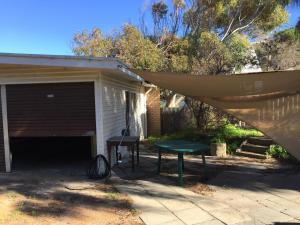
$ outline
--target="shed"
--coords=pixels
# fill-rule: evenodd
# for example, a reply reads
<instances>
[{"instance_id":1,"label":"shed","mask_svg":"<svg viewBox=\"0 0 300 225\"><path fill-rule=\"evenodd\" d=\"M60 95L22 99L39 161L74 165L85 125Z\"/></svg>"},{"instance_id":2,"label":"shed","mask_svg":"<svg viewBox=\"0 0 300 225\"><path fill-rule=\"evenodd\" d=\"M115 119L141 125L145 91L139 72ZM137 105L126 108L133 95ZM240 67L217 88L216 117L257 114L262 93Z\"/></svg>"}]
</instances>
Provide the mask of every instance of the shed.
<instances>
[{"instance_id":1,"label":"shed","mask_svg":"<svg viewBox=\"0 0 300 225\"><path fill-rule=\"evenodd\" d=\"M11 172L11 163L14 158L10 150L10 141L15 138L37 137L41 138L54 137L71 137L75 138L86 137L90 138L94 148L86 150L92 155L106 154L106 141L109 137L121 134L121 130L129 125L131 134L139 136L142 140L147 134L146 97L146 89L142 78L128 70L125 64L114 58L103 58L68 56L33 55L23 54L6 54L0 54L0 67L1 105L0 116L2 120L0 124L0 171Z\"/></svg>"}]
</instances>

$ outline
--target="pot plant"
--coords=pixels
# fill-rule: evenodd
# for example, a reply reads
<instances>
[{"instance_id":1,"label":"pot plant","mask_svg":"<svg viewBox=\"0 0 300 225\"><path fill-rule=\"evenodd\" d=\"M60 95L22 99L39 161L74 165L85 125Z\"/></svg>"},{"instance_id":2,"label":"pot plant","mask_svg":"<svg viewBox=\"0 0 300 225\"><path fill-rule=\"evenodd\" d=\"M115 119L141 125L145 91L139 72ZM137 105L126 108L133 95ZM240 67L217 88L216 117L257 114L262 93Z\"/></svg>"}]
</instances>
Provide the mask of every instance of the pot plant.
<instances>
[{"instance_id":1,"label":"pot plant","mask_svg":"<svg viewBox=\"0 0 300 225\"><path fill-rule=\"evenodd\" d=\"M210 154L213 156L222 157L226 157L226 145L225 138L221 135L217 135L211 140L210 149Z\"/></svg>"}]
</instances>

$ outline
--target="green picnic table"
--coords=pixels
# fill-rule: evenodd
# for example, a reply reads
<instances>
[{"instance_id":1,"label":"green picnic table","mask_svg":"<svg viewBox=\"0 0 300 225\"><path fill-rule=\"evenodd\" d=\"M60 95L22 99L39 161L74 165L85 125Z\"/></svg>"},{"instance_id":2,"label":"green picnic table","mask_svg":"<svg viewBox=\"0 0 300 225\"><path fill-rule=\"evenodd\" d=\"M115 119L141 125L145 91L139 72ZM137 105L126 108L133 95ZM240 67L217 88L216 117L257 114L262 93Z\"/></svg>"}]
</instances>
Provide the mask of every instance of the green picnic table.
<instances>
[{"instance_id":1,"label":"green picnic table","mask_svg":"<svg viewBox=\"0 0 300 225\"><path fill-rule=\"evenodd\" d=\"M202 160L204 165L206 164L205 159L205 155L209 150L209 146L201 143L182 140L174 140L170 141L165 141L155 144L155 146L158 151L158 174L160 173L161 165L161 155L162 153L166 153L177 154L178 156L178 171L179 183L182 187L183 183L184 161L184 154L195 155L202 155Z\"/></svg>"}]
</instances>

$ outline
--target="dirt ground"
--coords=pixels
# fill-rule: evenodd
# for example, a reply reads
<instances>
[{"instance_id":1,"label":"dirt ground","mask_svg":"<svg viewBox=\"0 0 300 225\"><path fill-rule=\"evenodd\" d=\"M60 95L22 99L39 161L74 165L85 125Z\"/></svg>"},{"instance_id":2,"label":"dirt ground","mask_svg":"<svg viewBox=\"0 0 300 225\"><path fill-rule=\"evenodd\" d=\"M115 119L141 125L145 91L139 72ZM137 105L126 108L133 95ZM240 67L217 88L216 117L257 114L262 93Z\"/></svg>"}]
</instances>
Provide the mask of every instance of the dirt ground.
<instances>
[{"instance_id":1,"label":"dirt ground","mask_svg":"<svg viewBox=\"0 0 300 225\"><path fill-rule=\"evenodd\" d=\"M213 196L216 191L210 187L210 181L220 174L233 171L243 173L257 173L263 175L269 175L273 173L287 173L295 171L300 171L300 165L290 162L281 162L273 158L265 159L258 159L243 157L232 155L222 158L207 156L206 158L207 166L203 165L202 160L200 156L191 156L187 155L185 158L184 187L198 194L206 196ZM162 156L161 171L159 177L157 174L157 153L153 150L149 150L145 151L142 151L140 157L141 166L132 174L130 163L123 163L113 169L121 178L131 180L145 180L153 178L157 179L162 183L174 185L178 185L177 156L170 154L163 154Z\"/></svg>"},{"instance_id":2,"label":"dirt ground","mask_svg":"<svg viewBox=\"0 0 300 225\"><path fill-rule=\"evenodd\" d=\"M138 217L138 213L131 207L131 200L125 195L118 192L110 182L96 182L86 179L84 175L63 174L58 170L35 170L31 171L16 172L9 174L0 174L0 224L11 225L27 224L38 225L63 225L67 224L78 225L84 224L95 225L115 225L119 224L126 225L134 225L143 224Z\"/></svg>"}]
</instances>

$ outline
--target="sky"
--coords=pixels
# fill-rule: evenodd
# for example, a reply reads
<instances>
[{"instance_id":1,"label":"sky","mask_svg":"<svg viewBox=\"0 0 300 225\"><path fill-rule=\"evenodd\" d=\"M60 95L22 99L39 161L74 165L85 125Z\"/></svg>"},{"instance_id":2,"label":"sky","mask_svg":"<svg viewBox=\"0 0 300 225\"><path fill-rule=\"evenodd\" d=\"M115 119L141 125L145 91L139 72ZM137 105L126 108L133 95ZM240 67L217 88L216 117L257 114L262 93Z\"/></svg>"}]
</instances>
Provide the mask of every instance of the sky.
<instances>
[{"instance_id":1,"label":"sky","mask_svg":"<svg viewBox=\"0 0 300 225\"><path fill-rule=\"evenodd\" d=\"M17 53L42 54L72 55L72 39L75 33L85 30L90 30L95 27L99 27L106 33L112 32L123 25L128 22L138 25L141 13L147 4L147 0L130 0L0 0L1 9L0 16L0 26L1 30L0 41L0 52ZM295 24L300 16L300 8L289 7L290 21L282 27L289 27Z\"/></svg>"}]
</instances>

